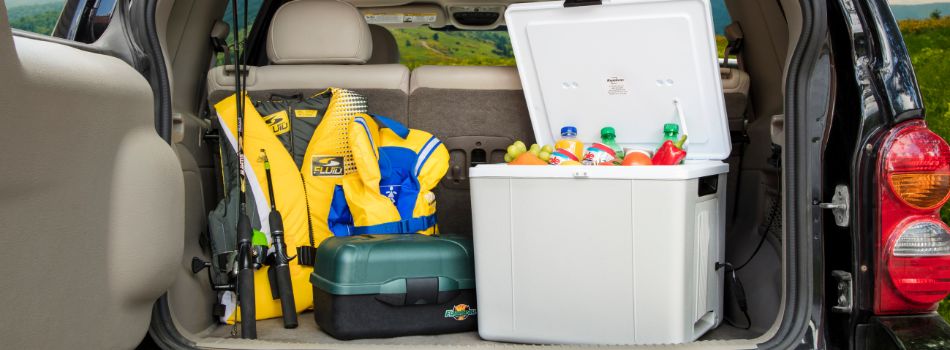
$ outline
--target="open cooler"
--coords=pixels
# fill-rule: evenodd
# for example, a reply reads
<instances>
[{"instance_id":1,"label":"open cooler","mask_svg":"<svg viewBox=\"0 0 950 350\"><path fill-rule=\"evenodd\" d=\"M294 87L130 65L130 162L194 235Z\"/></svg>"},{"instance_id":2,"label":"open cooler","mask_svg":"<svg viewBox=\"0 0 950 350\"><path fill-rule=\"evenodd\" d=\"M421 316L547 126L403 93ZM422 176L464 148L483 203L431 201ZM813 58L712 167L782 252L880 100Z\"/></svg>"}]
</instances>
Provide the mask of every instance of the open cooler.
<instances>
[{"instance_id":1,"label":"open cooler","mask_svg":"<svg viewBox=\"0 0 950 350\"><path fill-rule=\"evenodd\" d=\"M503 164L479 165L470 170L480 336L489 340L536 343L641 344L691 342L721 322L723 281L724 234L727 164L722 161L731 153L709 2L702 0L605 0L601 3L567 8L564 2L516 4L507 9L506 19L536 138L540 144L554 144L562 126L577 126L578 138L586 143L598 142L601 127L614 126L620 146L652 150L661 144L664 123L677 123L688 136L686 164L671 166L511 166Z\"/></svg>"}]
</instances>

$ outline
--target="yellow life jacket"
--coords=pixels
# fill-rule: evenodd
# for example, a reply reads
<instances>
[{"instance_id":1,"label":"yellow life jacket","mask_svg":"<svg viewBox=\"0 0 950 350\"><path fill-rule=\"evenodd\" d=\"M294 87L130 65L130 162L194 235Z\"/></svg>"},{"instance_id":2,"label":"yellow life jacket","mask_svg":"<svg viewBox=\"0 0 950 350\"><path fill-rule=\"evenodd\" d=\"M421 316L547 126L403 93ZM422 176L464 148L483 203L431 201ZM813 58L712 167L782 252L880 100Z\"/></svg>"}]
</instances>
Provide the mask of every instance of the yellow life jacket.
<instances>
[{"instance_id":1,"label":"yellow life jacket","mask_svg":"<svg viewBox=\"0 0 950 350\"><path fill-rule=\"evenodd\" d=\"M381 116L360 114L350 123L349 138L357 173L345 175L343 185L346 201L353 216L354 226L345 234L373 234L408 233L437 234L435 197L432 191L448 170L449 152L436 137L424 131L411 129L393 120Z\"/></svg>"},{"instance_id":2,"label":"yellow life jacket","mask_svg":"<svg viewBox=\"0 0 950 350\"><path fill-rule=\"evenodd\" d=\"M331 235L331 202L344 200L342 186L344 175L356 171L347 136L349 125L355 116L366 111L366 101L362 96L345 89L331 88L316 95L330 94L330 101L310 139L303 156L303 166L299 167L275 133L280 133L281 118L311 117L302 115L275 115L261 116L250 99L245 96L244 141L247 190L253 198L248 200L248 206L254 205L259 218L252 218L252 222L259 222L259 230L265 233L270 244L270 231L266 216L270 213L263 163L258 157L260 150L266 150L270 163L277 210L283 215L284 231L288 252L299 251L298 247L315 247ZM255 299L257 320L281 316L280 301L272 298L267 273L268 266L255 271ZM313 267L291 262L290 273L298 313L312 307L312 287L308 281ZM237 150L235 94L214 105L219 123L232 149ZM233 294L221 296L226 310L222 319L230 324L236 321L238 313Z\"/></svg>"}]
</instances>

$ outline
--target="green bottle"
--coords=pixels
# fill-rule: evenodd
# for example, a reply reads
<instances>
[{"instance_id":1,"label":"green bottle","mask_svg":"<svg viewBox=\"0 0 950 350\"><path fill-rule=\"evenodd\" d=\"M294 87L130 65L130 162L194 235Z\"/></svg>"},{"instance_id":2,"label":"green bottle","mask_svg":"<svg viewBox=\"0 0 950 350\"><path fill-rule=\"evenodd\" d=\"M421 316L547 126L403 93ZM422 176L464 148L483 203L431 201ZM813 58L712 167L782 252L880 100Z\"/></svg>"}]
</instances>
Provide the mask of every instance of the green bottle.
<instances>
[{"instance_id":1,"label":"green bottle","mask_svg":"<svg viewBox=\"0 0 950 350\"><path fill-rule=\"evenodd\" d=\"M664 135L663 140L661 144L667 140L673 141L674 143L678 141L678 133L679 129L678 124L674 123L665 123L663 130Z\"/></svg>"},{"instance_id":2,"label":"green bottle","mask_svg":"<svg viewBox=\"0 0 950 350\"><path fill-rule=\"evenodd\" d=\"M624 156L623 148L618 145L615 140L616 136L615 131L613 127L608 126L601 129L601 140L603 144L613 149L616 155L616 160L622 160Z\"/></svg>"}]
</instances>

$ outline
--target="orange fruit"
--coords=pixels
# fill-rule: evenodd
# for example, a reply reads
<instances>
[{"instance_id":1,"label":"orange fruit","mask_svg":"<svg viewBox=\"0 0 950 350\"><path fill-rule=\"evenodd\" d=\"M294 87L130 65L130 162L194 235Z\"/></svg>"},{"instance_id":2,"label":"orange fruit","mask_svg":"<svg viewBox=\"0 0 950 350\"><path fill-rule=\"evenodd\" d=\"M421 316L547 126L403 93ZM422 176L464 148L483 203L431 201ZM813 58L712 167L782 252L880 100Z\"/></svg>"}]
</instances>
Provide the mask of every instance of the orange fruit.
<instances>
[{"instance_id":1,"label":"orange fruit","mask_svg":"<svg viewBox=\"0 0 950 350\"><path fill-rule=\"evenodd\" d=\"M641 165L652 165L652 159L644 153L638 152L632 152L625 155L622 165L626 166Z\"/></svg>"}]
</instances>

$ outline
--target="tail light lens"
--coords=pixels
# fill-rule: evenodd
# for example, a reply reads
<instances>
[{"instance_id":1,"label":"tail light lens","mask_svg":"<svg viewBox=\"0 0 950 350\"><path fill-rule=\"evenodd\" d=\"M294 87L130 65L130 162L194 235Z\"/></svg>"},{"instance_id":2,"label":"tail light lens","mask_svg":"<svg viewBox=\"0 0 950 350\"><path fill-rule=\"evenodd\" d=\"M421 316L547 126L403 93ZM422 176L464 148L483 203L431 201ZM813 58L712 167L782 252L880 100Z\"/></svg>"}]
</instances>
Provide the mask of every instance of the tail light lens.
<instances>
[{"instance_id":1,"label":"tail light lens","mask_svg":"<svg viewBox=\"0 0 950 350\"><path fill-rule=\"evenodd\" d=\"M878 175L880 207L880 223L881 235L877 245L875 303L875 312L879 314L902 314L934 311L937 303L950 293L950 227L940 221L939 210L950 196L950 146L941 138L928 129L922 121L912 121L898 126L891 130L885 141L880 154L881 164Z\"/></svg>"}]
</instances>

